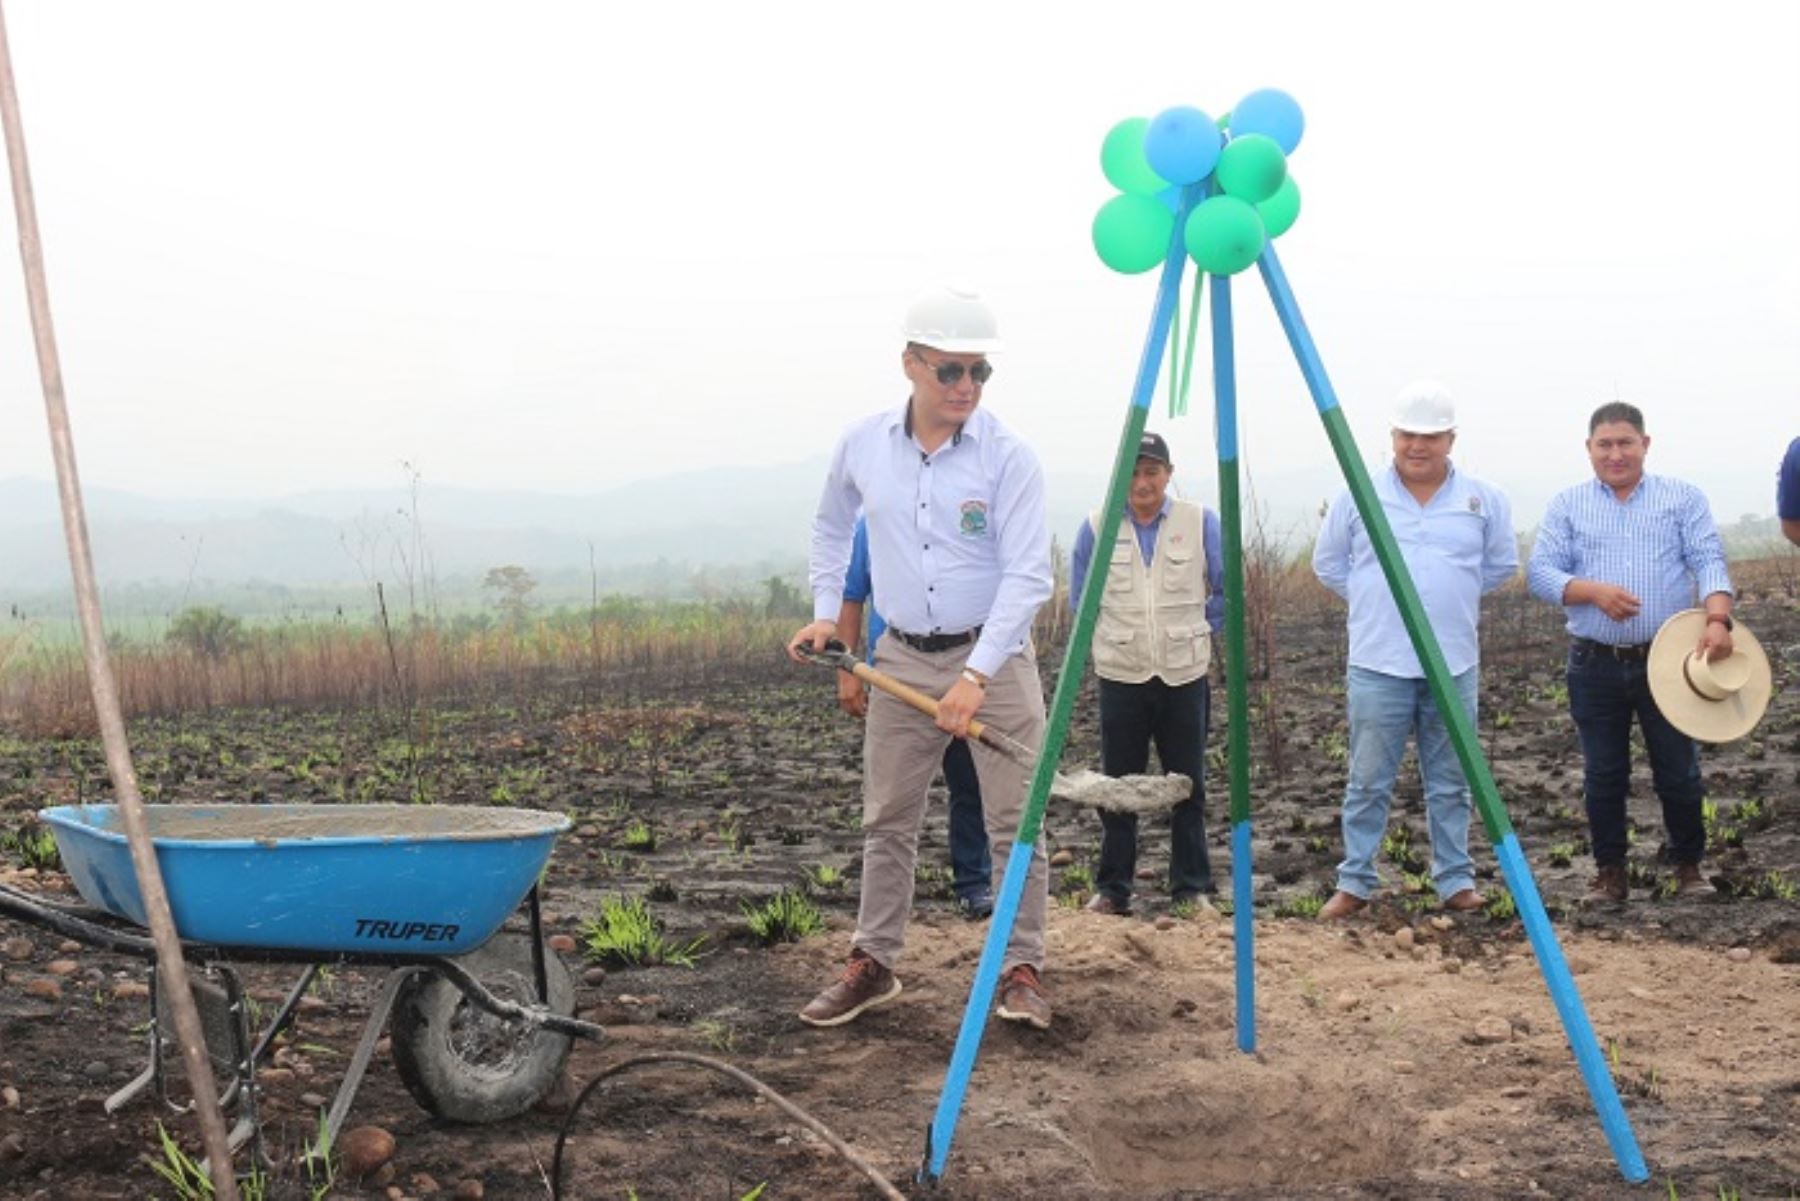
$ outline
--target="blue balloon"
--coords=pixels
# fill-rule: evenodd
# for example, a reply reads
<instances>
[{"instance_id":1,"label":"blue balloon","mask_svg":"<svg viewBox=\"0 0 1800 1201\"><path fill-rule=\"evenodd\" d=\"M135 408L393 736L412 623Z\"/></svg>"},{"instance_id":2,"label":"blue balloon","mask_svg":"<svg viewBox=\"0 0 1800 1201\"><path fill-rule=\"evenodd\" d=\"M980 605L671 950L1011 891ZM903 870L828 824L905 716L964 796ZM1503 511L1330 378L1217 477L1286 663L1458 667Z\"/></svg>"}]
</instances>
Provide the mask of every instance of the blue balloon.
<instances>
[{"instance_id":1,"label":"blue balloon","mask_svg":"<svg viewBox=\"0 0 1800 1201\"><path fill-rule=\"evenodd\" d=\"M1262 134L1274 140L1285 154L1292 154L1304 135L1305 121L1300 107L1291 95L1277 89L1261 89L1248 95L1231 111L1229 124L1231 133L1234 137L1246 134Z\"/></svg>"},{"instance_id":2,"label":"blue balloon","mask_svg":"<svg viewBox=\"0 0 1800 1201\"><path fill-rule=\"evenodd\" d=\"M1186 106L1177 106L1165 110L1152 120L1144 136L1144 154L1152 169L1170 183L1182 185L1198 182L1210 173L1220 154L1223 138L1214 120L1200 109Z\"/></svg>"},{"instance_id":3,"label":"blue balloon","mask_svg":"<svg viewBox=\"0 0 1800 1201\"><path fill-rule=\"evenodd\" d=\"M1172 185L1156 194L1156 198L1160 201L1173 213L1179 213L1182 201L1183 187L1176 185Z\"/></svg>"}]
</instances>

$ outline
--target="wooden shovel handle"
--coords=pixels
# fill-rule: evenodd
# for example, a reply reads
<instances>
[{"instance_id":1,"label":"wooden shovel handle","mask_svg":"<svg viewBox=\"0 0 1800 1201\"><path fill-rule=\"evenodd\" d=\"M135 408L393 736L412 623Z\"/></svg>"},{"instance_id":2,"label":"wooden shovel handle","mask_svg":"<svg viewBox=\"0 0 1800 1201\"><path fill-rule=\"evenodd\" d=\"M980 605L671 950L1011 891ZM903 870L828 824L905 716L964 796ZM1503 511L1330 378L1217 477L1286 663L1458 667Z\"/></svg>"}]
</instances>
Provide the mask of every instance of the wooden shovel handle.
<instances>
[{"instance_id":1,"label":"wooden shovel handle","mask_svg":"<svg viewBox=\"0 0 1800 1201\"><path fill-rule=\"evenodd\" d=\"M882 673L859 660L850 670L856 677L910 705L921 712L936 719L938 712L938 702L925 694ZM985 725L977 720L971 719L968 726L969 736L990 745Z\"/></svg>"}]
</instances>

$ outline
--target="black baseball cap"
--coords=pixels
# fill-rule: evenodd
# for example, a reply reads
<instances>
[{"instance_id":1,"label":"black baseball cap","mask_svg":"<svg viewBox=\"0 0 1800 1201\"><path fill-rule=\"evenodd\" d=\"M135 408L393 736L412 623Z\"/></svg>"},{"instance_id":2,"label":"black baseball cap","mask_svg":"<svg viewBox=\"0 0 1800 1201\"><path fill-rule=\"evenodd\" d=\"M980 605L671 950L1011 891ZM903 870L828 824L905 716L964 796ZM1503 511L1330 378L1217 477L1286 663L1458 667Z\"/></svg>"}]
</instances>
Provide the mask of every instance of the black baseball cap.
<instances>
[{"instance_id":1,"label":"black baseball cap","mask_svg":"<svg viewBox=\"0 0 1800 1201\"><path fill-rule=\"evenodd\" d=\"M1169 449L1165 440L1157 433L1145 432L1141 438L1137 457L1153 459L1167 465L1172 465Z\"/></svg>"}]
</instances>

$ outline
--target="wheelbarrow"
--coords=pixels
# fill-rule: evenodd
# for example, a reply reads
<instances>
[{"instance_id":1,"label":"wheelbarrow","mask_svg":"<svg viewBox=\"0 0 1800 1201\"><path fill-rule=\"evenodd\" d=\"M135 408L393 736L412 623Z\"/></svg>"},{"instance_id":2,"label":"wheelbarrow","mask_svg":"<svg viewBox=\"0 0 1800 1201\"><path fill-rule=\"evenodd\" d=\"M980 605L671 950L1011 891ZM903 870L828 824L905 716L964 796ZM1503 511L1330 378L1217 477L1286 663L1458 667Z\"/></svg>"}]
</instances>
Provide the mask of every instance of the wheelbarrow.
<instances>
[{"instance_id":1,"label":"wheelbarrow","mask_svg":"<svg viewBox=\"0 0 1800 1201\"><path fill-rule=\"evenodd\" d=\"M339 1133L384 1028L389 1028L393 1063L408 1091L431 1113L458 1123L492 1123L526 1112L555 1087L576 1036L600 1041L603 1028L574 1019L575 989L568 968L544 946L536 882L568 817L549 812L422 805L156 805L145 809L214 1067L221 1077L220 1100L234 1111L231 1148L251 1143L257 1164L266 1166L256 1109L256 1073L323 967L343 965L389 968L325 1123L332 1139ZM0 913L50 929L91 946L135 956L152 965L149 1066L105 1101L109 1114L152 1087L173 1108L164 1067L170 1042L151 941L141 933L144 909L115 805L84 805L44 810L67 871L86 904L63 904L0 885ZM297 964L305 968L265 1027L252 1040L245 997L232 963ZM524 905L526 930L500 928Z\"/></svg>"},{"instance_id":2,"label":"wheelbarrow","mask_svg":"<svg viewBox=\"0 0 1800 1201\"><path fill-rule=\"evenodd\" d=\"M325 1120L327 1143L335 1142L385 1028L397 1072L414 1099L435 1116L471 1125L502 1121L530 1110L557 1085L576 1038L603 1042L604 1028L575 1018L575 986L566 965L544 945L537 883L567 817L542 811L421 805L155 805L145 810L213 1068L223 1079L219 1101L234 1112L228 1142L234 1153L249 1143L257 1167L270 1168L257 1115L256 1075L321 970L333 964L389 968ZM85 903L62 903L0 884L0 914L150 964L149 1065L104 1102L108 1114L152 1088L175 1111L164 1068L173 1034L165 1024L153 942L141 932L145 912L115 805L86 805L44 809L66 869ZM819 1120L755 1078L718 1060L686 1052L660 1051L612 1063L577 1096L558 1132L550 1176L552 1198L563 1197L564 1148L581 1108L597 1088L628 1070L648 1066L697 1066L741 1083L814 1132L891 1201L903 1198L879 1172ZM281 1005L252 1039L248 1004L232 963L303 965ZM504 928L522 906L526 928Z\"/></svg>"}]
</instances>

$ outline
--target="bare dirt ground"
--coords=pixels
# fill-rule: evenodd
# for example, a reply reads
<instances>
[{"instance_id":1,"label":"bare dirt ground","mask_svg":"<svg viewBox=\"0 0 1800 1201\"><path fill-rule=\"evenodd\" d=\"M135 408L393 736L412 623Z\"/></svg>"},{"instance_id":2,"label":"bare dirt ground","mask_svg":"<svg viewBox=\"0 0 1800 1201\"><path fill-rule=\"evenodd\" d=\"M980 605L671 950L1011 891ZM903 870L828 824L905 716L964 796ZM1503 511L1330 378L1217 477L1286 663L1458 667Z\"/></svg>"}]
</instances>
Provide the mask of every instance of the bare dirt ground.
<instances>
[{"instance_id":1,"label":"bare dirt ground","mask_svg":"<svg viewBox=\"0 0 1800 1201\"><path fill-rule=\"evenodd\" d=\"M707 939L694 967L613 968L580 988L581 1014L608 1027L606 1044L577 1047L568 1076L578 1084L631 1053L675 1049L719 1056L759 1076L825 1121L911 1195L955 1198L1396 1197L1791 1197L1800 1194L1800 769L1800 604L1779 589L1748 596L1740 611L1776 659L1777 700L1753 737L1706 753L1717 899L1664 899L1660 817L1643 772L1634 783L1634 898L1626 908L1581 905L1588 874L1578 752L1564 705L1555 612L1521 603L1491 611L1481 726L1492 764L1653 1175L1636 1190L1621 1182L1518 921L1501 911L1446 917L1404 881L1412 850L1396 840L1387 891L1365 915L1336 927L1298 916L1332 885L1343 769L1341 628L1328 610L1281 625L1271 697L1256 715L1257 1054L1235 1049L1231 920L1173 915L1155 880L1143 881L1138 917L1104 919L1077 908L1099 841L1094 816L1052 808L1047 845L1075 859L1055 872L1047 982L1058 1011L1047 1033L990 1024L944 1181L930 1194L912 1185L984 932L950 905L942 804L934 805L922 841L919 898L898 1001L836 1031L807 1029L793 1015L840 964L855 915L859 732L835 711L823 675L781 665L678 679L548 683L525 694L434 706L410 736L395 714L223 713L133 725L147 789L165 800L431 801L566 809L577 821L552 859L545 899L555 932L576 934L604 895L648 896L673 937ZM132 961L70 945L30 925L0 924L0 1197L60 1198L172 1196L146 1168L160 1114L146 1101L106 1117L98 1101L142 1065L144 1010ZM864 1197L876 1194L802 1127L728 1083L687 1069L655 1069L621 1077L578 1115L568 1196L600 1198ZM341 1182L333 1196L464 1194L540 1198L560 1115L544 1111L488 1128L451 1126L422 1112L379 1056L350 1119L382 1126L397 1138L392 1184ZM310 1004L265 1086L272 1148L291 1157L341 1074L378 974L339 968ZM0 740L0 828L15 831L41 806L107 795L92 743ZM842 885L813 888L830 929L798 944L764 948L748 935L741 910L825 866L848 874ZM1221 698L1215 715L1210 833L1221 887L1229 878ZM1426 845L1417 782L1402 789L1392 825ZM1066 767L1095 760L1092 696L1083 700ZM1146 822L1144 866L1166 872L1166 826ZM0 878L55 890L55 873L24 874L0 851ZM1475 835L1484 891L1503 891L1482 835ZM656 833L655 849L625 849L638 822ZM262 998L279 989L278 972L249 973ZM306 1196L289 1174L273 1195Z\"/></svg>"}]
</instances>

